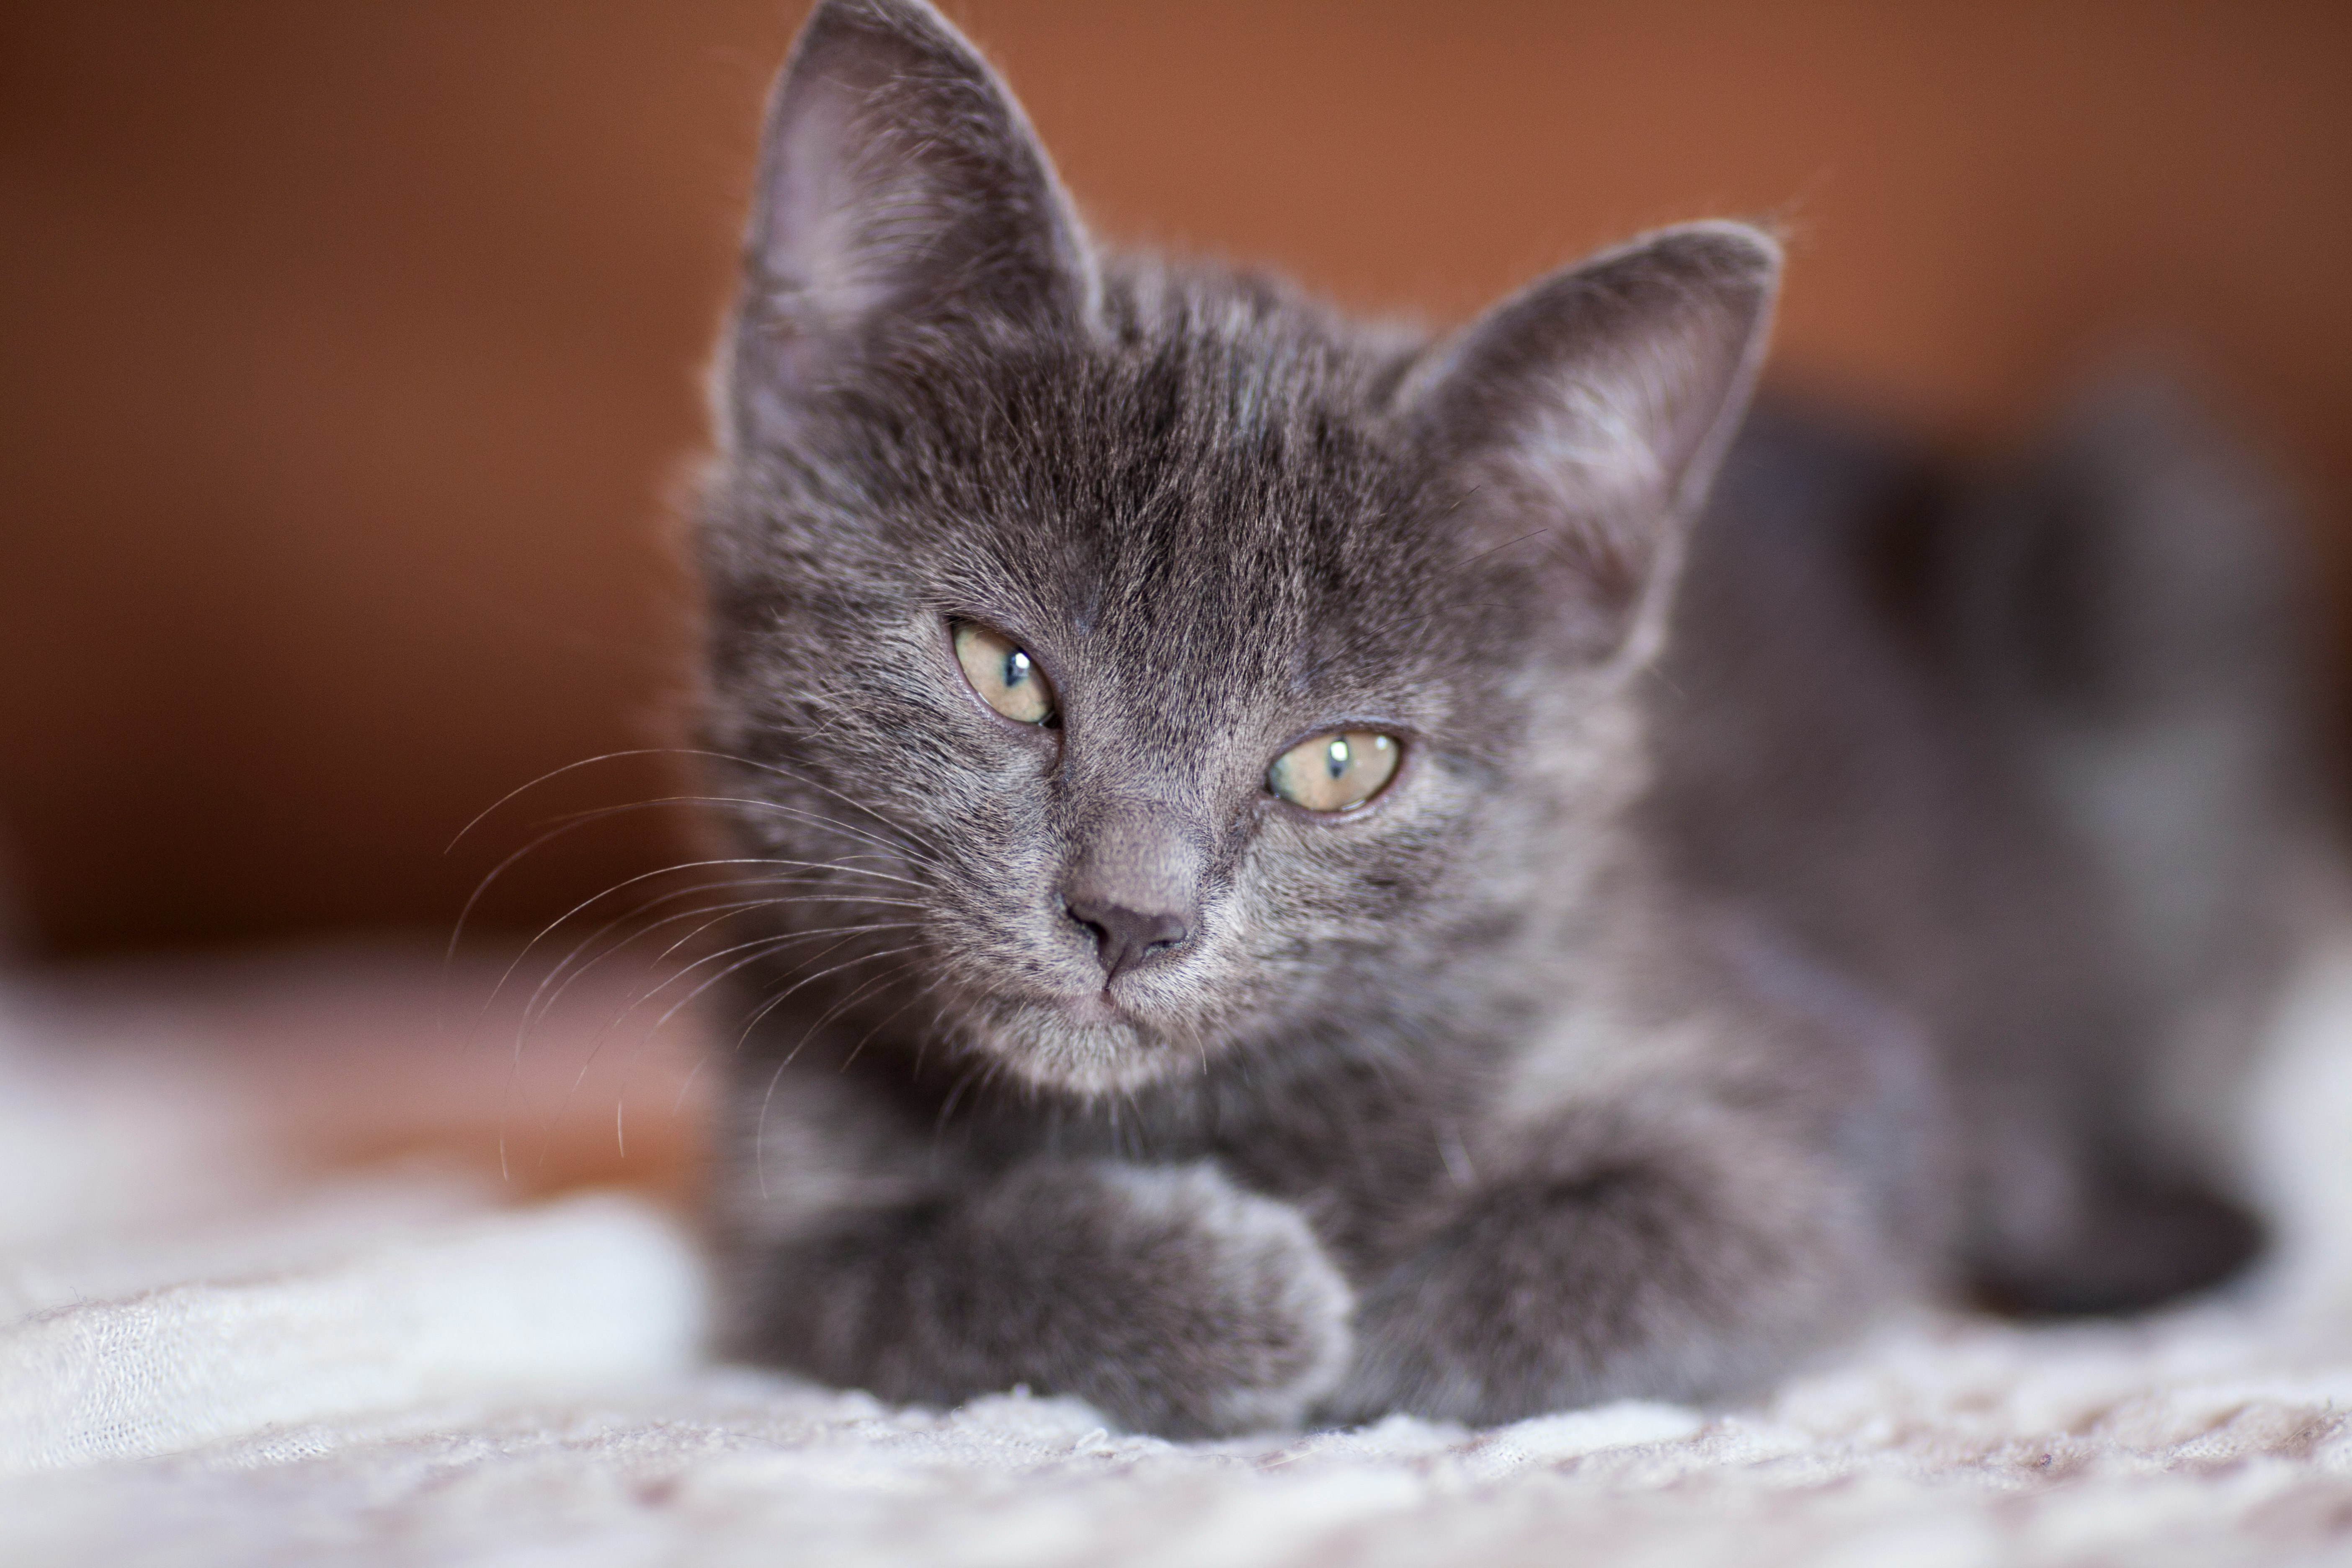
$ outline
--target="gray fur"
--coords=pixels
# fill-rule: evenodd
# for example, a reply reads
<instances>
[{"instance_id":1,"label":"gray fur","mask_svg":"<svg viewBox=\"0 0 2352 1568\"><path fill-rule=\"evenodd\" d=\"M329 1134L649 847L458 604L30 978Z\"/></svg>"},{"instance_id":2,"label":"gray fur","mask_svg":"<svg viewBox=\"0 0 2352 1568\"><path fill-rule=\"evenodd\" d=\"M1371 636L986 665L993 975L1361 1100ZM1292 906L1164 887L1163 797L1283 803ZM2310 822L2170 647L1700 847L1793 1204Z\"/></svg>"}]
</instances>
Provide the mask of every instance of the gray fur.
<instances>
[{"instance_id":1,"label":"gray fur","mask_svg":"<svg viewBox=\"0 0 2352 1568\"><path fill-rule=\"evenodd\" d=\"M1008 94L953 30L918 0L824 0L779 85L720 395L721 443L699 534L709 603L706 732L759 898L738 939L748 1018L718 1196L738 1351L899 1398L949 1401L1018 1384L1084 1395L1126 1424L1181 1435L1400 1410L1493 1421L1622 1394L1708 1398L1755 1386L1902 1297L1973 1279L2021 1305L2118 1305L2202 1281L2237 1261L2252 1233L2211 1188L2220 1173L2115 1106L2159 1042L2242 1033L2276 960L2270 844L2257 820L2286 705L2221 748L2199 799L2151 806L2151 832L2228 823L2210 895L2126 931L2135 845L2093 841L2071 809L2171 733L2172 688L2143 693L2111 749L2069 763L2031 716L2042 689L1983 646L2024 569L1976 549L1983 514L2063 532L2126 494L2101 482L2044 516L2032 486L1953 489L1874 446L1777 415L1733 443L1764 341L1779 255L1763 235L1720 223L1666 231L1538 283L1449 341L1351 323L1262 277L1097 252ZM1360 811L1317 820L1266 793L1267 763L1297 740L1350 723L1405 737L1395 783ZM977 619L1026 647L1060 694L1059 727L1015 725L982 706L957 670L950 625ZM2195 974L2150 975L2132 942L2197 943L2232 910L2247 931ZM2273 581L2241 520L2218 516L2203 546L2243 565L2226 591L2259 600ZM2261 687L2280 661L2258 657L2229 680Z\"/></svg>"}]
</instances>

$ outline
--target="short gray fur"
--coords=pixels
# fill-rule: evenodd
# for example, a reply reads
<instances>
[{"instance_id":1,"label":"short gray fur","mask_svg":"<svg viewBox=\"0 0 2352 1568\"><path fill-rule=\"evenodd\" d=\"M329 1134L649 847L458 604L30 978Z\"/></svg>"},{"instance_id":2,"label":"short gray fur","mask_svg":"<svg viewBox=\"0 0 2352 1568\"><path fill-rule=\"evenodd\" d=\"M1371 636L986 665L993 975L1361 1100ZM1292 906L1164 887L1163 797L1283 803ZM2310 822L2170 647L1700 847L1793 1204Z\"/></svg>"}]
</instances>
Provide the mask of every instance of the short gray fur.
<instances>
[{"instance_id":1,"label":"short gray fur","mask_svg":"<svg viewBox=\"0 0 2352 1568\"><path fill-rule=\"evenodd\" d=\"M1770 238L1730 223L1673 228L1538 282L1450 339L1351 322L1263 276L1097 251L1002 83L950 26L917 0L824 0L774 96L698 539L708 596L705 737L740 847L776 900L741 919L743 1015L717 1194L734 1351L894 1399L947 1402L1017 1384L1083 1396L1130 1426L1184 1436L1402 1411L1490 1422L1623 1395L1715 1398L1753 1388L1904 1299L1969 1289L2024 1310L2121 1310L2221 1278L2253 1247L2213 1123L2284 957L2304 779L2290 622L2260 499L2185 419L2146 394L2110 396L2025 471L1956 479L1871 437L1769 405L1742 426L1780 265ZM1297 740L1349 724L1404 737L1402 770L1370 807L1318 820L1266 793L1268 763ZM1059 692L1059 727L1017 726L979 703L950 651L959 618L1013 637Z\"/></svg>"}]
</instances>

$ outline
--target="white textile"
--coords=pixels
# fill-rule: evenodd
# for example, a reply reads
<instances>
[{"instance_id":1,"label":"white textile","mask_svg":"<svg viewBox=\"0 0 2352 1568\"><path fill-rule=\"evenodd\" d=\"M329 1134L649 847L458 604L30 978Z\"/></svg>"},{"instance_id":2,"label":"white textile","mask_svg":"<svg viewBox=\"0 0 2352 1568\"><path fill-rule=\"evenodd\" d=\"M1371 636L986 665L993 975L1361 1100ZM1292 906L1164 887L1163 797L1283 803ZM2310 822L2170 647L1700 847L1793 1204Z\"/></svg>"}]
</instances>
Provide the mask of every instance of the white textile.
<instances>
[{"instance_id":1,"label":"white textile","mask_svg":"<svg viewBox=\"0 0 2352 1568\"><path fill-rule=\"evenodd\" d=\"M1079 1404L1010 1394L934 1413L698 1361L702 1289L688 1228L646 1201L600 1194L503 1208L468 1183L411 1170L301 1193L250 1155L263 1118L181 1067L55 1051L0 1026L0 1563L709 1564L797 1563L959 1565L1365 1563L1921 1564L2352 1563L2352 1293L2347 1290L2352 985L2342 964L2318 977L2267 1127L2290 1235L2285 1264L2231 1295L2134 1323L2039 1329L1927 1316L1892 1328L1752 1406L1714 1412L1633 1402L1478 1432L1398 1418L1361 1431L1183 1446L1110 1433Z\"/></svg>"}]
</instances>

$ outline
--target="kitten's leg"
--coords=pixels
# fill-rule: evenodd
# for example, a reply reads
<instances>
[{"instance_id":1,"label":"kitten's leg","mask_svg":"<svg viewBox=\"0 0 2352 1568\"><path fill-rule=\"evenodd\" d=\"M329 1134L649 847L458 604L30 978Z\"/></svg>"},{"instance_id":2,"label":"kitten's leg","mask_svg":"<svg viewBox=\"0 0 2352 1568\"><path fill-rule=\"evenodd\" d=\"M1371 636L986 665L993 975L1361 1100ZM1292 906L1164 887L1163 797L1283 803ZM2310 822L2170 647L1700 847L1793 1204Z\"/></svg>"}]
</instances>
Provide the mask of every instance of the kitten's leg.
<instances>
[{"instance_id":1,"label":"kitten's leg","mask_svg":"<svg viewBox=\"0 0 2352 1568\"><path fill-rule=\"evenodd\" d=\"M1993 1235L1972 1259L1975 1293L1987 1307L2019 1315L2107 1315L2136 1311L2230 1278L2259 1253L2266 1236L2261 1220L2228 1197L2179 1179L2165 1184L2129 1173L2102 1173L2071 1184L2048 1208L2041 1234L2023 1237Z\"/></svg>"},{"instance_id":2,"label":"kitten's leg","mask_svg":"<svg viewBox=\"0 0 2352 1568\"><path fill-rule=\"evenodd\" d=\"M1042 1393L1076 1394L1127 1426L1174 1436L1207 1435L1296 1423L1337 1383L1348 1362L1349 1291L1295 1208L1241 1192L1207 1163L1172 1168L1037 1160L966 1189L887 1208L835 1210L756 1256L740 1333L747 1353L890 1399L947 1403L1024 1384Z\"/></svg>"},{"instance_id":3,"label":"kitten's leg","mask_svg":"<svg viewBox=\"0 0 2352 1568\"><path fill-rule=\"evenodd\" d=\"M1475 1177L1431 1206L1388 1264L1360 1285L1357 1363L1326 1414L1360 1421L1393 1409L1481 1423L1509 1420L1622 1396L1699 1397L1738 1391L1771 1375L1884 1299L1897 1274L1891 1247L1857 1184L1781 1133L1728 1112L1661 1127L1591 1112L1556 1117L1474 1157Z\"/></svg>"}]
</instances>

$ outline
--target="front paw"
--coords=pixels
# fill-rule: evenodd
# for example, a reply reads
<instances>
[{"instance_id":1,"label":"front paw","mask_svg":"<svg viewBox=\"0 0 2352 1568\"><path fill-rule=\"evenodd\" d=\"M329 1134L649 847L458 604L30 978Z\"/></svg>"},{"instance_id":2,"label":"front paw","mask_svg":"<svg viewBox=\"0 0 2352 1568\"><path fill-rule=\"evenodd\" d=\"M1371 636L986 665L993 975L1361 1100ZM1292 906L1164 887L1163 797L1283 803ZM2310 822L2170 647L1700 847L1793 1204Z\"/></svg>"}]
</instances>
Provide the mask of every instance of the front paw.
<instances>
[{"instance_id":1,"label":"front paw","mask_svg":"<svg viewBox=\"0 0 2352 1568\"><path fill-rule=\"evenodd\" d=\"M1646 1161L1622 1152L1608 1165L1588 1156L1583 1171L1502 1180L1457 1205L1391 1266L1364 1281L1356 1318L1357 1362L1318 1415L1351 1423L1398 1411L1484 1426L1627 1396L1691 1401L1748 1393L1851 1324L1883 1298L1892 1280L1888 1247L1860 1203L1799 1157L1755 1140L1731 1145L1732 1161L1654 1144Z\"/></svg>"},{"instance_id":2,"label":"front paw","mask_svg":"<svg viewBox=\"0 0 2352 1568\"><path fill-rule=\"evenodd\" d=\"M1171 1169L1113 1165L1042 1171L1001 1188L993 1201L1020 1210L1020 1226L989 1228L1028 1237L1023 1272L1064 1309L1031 1317L1025 1327L1051 1342L1006 1349L1037 1367L1037 1384L1087 1399L1126 1426L1171 1436L1204 1436L1298 1424L1312 1405L1336 1386L1351 1359L1351 1291L1295 1207L1243 1192L1207 1163Z\"/></svg>"}]
</instances>

